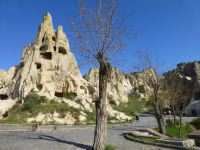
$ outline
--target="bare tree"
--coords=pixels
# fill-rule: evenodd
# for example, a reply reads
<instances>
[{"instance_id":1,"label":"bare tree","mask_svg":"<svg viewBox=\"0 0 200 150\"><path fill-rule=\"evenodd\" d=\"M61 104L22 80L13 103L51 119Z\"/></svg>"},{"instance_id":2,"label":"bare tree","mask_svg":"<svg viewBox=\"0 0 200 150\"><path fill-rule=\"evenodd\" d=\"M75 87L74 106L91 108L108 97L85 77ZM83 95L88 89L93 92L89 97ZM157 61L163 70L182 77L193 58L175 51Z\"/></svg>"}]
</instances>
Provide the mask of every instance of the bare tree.
<instances>
[{"instance_id":1,"label":"bare tree","mask_svg":"<svg viewBox=\"0 0 200 150\"><path fill-rule=\"evenodd\" d=\"M124 33L124 23L127 17L120 19L118 12L119 6L117 0L95 0L93 6L87 7L83 0L79 0L80 12L80 17L73 17L72 26L72 30L73 34L76 39L76 47L87 60L92 62L93 64L96 63L99 65L99 95L98 100L95 101L96 113L96 124L94 136L93 149L98 150L104 150L106 142L107 128L107 84L110 79L110 74L111 68L110 64L113 59L117 53L121 50L124 44L124 40L121 38Z\"/></svg>"},{"instance_id":2,"label":"bare tree","mask_svg":"<svg viewBox=\"0 0 200 150\"><path fill-rule=\"evenodd\" d=\"M192 96L192 88L188 88L192 86L192 78L180 74L177 70L174 70L169 73L165 75L166 82L170 82L169 83L165 83L167 92L168 92L169 104L171 107L174 120L174 126L176 126L176 114L178 114L179 118L179 138L183 137L182 136L182 119L185 109L186 106L188 102L188 100L190 100Z\"/></svg>"},{"instance_id":3,"label":"bare tree","mask_svg":"<svg viewBox=\"0 0 200 150\"><path fill-rule=\"evenodd\" d=\"M176 115L177 111L176 109L178 104L180 92L181 92L181 85L179 81L179 77L176 70L174 70L169 73L165 74L164 87L166 89L162 89L165 91L166 95L166 99L164 99L168 102L167 103L171 110L173 117L173 124L175 128L177 122L176 119Z\"/></svg>"},{"instance_id":4,"label":"bare tree","mask_svg":"<svg viewBox=\"0 0 200 150\"><path fill-rule=\"evenodd\" d=\"M180 79L181 77L184 83L185 81L185 86L182 88L179 99L180 99L179 102L179 104L177 105L182 106L179 109L179 124L180 122L179 131L179 138L182 138L182 118L184 114L185 109L188 103L188 99L189 101L192 97L192 88L188 89L189 86L192 82L192 78L188 77L190 78L184 77L180 75Z\"/></svg>"},{"instance_id":5,"label":"bare tree","mask_svg":"<svg viewBox=\"0 0 200 150\"><path fill-rule=\"evenodd\" d=\"M139 62L140 63L136 65L136 68L144 71L144 77L143 79L146 84L152 89L151 100L151 104L153 108L158 125L159 129L159 132L163 134L166 134L164 119L162 111L162 106L161 99L159 99L159 92L161 91L160 88L160 81L159 76L157 72L158 70L157 66L153 64L153 61L151 56L147 53L141 51L137 51L136 54L136 58L137 58Z\"/></svg>"}]
</instances>

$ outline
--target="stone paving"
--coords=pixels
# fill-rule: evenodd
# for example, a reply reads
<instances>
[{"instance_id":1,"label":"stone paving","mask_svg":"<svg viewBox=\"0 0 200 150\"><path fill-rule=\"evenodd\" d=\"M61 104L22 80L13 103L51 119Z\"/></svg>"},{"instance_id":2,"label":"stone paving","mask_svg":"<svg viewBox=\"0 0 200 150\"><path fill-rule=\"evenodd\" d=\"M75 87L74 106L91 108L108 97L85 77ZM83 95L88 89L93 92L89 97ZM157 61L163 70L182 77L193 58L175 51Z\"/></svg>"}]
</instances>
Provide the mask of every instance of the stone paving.
<instances>
[{"instance_id":1,"label":"stone paving","mask_svg":"<svg viewBox=\"0 0 200 150\"><path fill-rule=\"evenodd\" d=\"M59 127L57 131L50 131L52 127L47 127L47 129L36 133L31 132L29 127L21 126L23 130L20 130L19 126L16 130L16 126L10 126L9 129L10 131L6 131L6 126L0 126L0 150L90 150L93 140L94 126L63 126ZM107 143L111 143L112 145L116 146L117 150L169 150L171 149L157 147L133 142L126 140L121 134L125 131L130 130L134 128L140 128L148 126L154 126L155 122L154 118L145 117L141 117L140 121L138 123L118 126L114 125L109 125L108 132ZM14 131L11 132L12 127Z\"/></svg>"}]
</instances>

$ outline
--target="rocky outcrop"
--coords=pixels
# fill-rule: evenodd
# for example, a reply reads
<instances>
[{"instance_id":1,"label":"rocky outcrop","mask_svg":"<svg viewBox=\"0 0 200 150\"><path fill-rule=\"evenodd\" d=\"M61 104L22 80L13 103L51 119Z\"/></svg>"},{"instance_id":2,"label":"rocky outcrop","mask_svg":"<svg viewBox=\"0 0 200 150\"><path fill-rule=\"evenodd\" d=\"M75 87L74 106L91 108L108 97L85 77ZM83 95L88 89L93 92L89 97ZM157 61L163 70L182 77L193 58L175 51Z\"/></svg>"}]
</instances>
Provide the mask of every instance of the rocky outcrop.
<instances>
[{"instance_id":1,"label":"rocky outcrop","mask_svg":"<svg viewBox=\"0 0 200 150\"><path fill-rule=\"evenodd\" d=\"M74 56L70 49L69 43L66 35L63 30L62 26L58 26L58 28L56 31L53 27L52 18L48 12L44 17L38 31L35 42L25 47L21 60L20 64L15 67L11 68L8 72L0 71L0 99L5 100L4 104L4 108L0 108L1 115L8 110L11 106L12 102L20 101L23 103L24 99L29 93L33 91L42 96L46 96L50 99L56 99L59 101L63 101L73 108L79 109L80 111L84 111L92 112L94 108L94 103L91 102L97 97L97 90L95 86L91 83L85 80L82 76L79 69L78 65ZM127 120L129 117L122 113L109 109L108 113L113 115L113 113L118 115L121 120ZM73 100L65 97L69 93L73 93L76 95ZM79 118L83 121L87 117L82 114ZM27 121L34 120L33 118ZM38 115L43 117L44 115Z\"/></svg>"},{"instance_id":2,"label":"rocky outcrop","mask_svg":"<svg viewBox=\"0 0 200 150\"><path fill-rule=\"evenodd\" d=\"M126 74L116 68L112 68L111 73L111 79L108 84L108 99L114 101L116 105L119 105L120 103L124 103L128 102L128 97L130 93L134 93L139 95L142 99L143 98L147 97L150 91L151 91L150 88L146 82L145 78L147 77L144 75L149 73L149 71L148 69L141 72L133 73ZM95 69L93 67L85 77L85 79L91 83L96 87L98 87L99 82L98 77L98 73L99 73L98 69Z\"/></svg>"},{"instance_id":3,"label":"rocky outcrop","mask_svg":"<svg viewBox=\"0 0 200 150\"><path fill-rule=\"evenodd\" d=\"M181 101L183 102L186 97L186 103L187 107L185 109L185 114L188 116L196 115L200 115L200 61L194 61L196 62L182 63L178 64L176 69L175 69L164 74L165 78L164 77L167 87L165 88L171 88L172 84L173 84L172 81L175 81L177 87L180 91L181 95L179 98L181 103ZM184 105L180 103L179 107L180 106L181 107ZM176 76L175 78L175 75L178 75L178 77Z\"/></svg>"}]
</instances>

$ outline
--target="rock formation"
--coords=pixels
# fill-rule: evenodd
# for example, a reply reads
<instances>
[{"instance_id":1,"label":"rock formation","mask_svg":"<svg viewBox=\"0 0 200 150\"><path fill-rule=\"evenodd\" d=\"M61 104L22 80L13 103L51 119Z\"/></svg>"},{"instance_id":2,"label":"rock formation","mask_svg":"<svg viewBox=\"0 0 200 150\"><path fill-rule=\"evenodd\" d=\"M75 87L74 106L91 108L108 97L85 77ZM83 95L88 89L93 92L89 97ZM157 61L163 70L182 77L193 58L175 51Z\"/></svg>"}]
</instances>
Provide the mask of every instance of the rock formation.
<instances>
[{"instance_id":1,"label":"rock formation","mask_svg":"<svg viewBox=\"0 0 200 150\"><path fill-rule=\"evenodd\" d=\"M145 81L145 74L150 72L149 71L148 69L143 71L143 72L132 73L126 74L120 71L116 68L112 68L111 73L111 79L108 84L108 99L110 100L114 100L115 104L118 105L121 103L127 103L129 94L133 93L133 92L137 94L142 98L144 98L149 94L150 90L150 89L146 82ZM99 84L98 77L98 69L91 68L89 72L85 77L85 79L91 83L96 87L98 87L98 82Z\"/></svg>"},{"instance_id":2,"label":"rock formation","mask_svg":"<svg viewBox=\"0 0 200 150\"><path fill-rule=\"evenodd\" d=\"M42 96L46 96L50 99L54 99L60 102L67 103L69 107L70 107L80 110L79 115L75 120L69 112L64 118L59 118L59 114L55 112L53 114L45 113L47 114L40 113L34 118L30 118L26 121L30 122L39 120L41 122L46 123L52 120L52 119L59 123L72 124L78 119L80 122L86 120L87 114L84 112L92 112L94 109L94 105L93 101L98 95L98 69L91 69L84 79L81 74L75 58L71 51L67 37L63 30L62 26L58 26L58 30L54 30L51 16L48 12L44 17L37 34L35 42L29 45L24 49L20 64L6 71L0 70L0 119L5 115L7 111L15 105L17 101L21 101L23 103L24 99L29 93L33 91ZM122 103L127 103L129 94L133 93L137 94L140 98L147 98L152 91L146 82L146 75L152 72L152 69L147 69L142 72L132 73L127 74L122 72L115 68L112 68L111 75L111 79L108 84L108 102L113 103L118 106ZM199 109L200 101L196 101L200 99L200 62L195 62L193 63L179 64L176 70L166 73L161 77L166 81L170 81L169 77L173 72L177 72L183 77L179 79L183 84L183 88L185 85L186 79L191 77L195 82L191 85L194 87L193 100L187 108L188 115L192 112L193 106L198 106L197 113L200 113ZM108 109L107 109L109 117L122 121L131 120L131 117L127 116L123 113L115 110L108 103ZM71 99L66 97L67 93L75 93L75 98Z\"/></svg>"},{"instance_id":3,"label":"rock formation","mask_svg":"<svg viewBox=\"0 0 200 150\"><path fill-rule=\"evenodd\" d=\"M48 12L44 17L42 22L39 28L35 42L29 45L24 49L20 64L18 66L11 68L8 72L0 71L0 99L5 103L3 107L7 109L0 108L0 117L13 106L17 100L23 102L24 98L31 92L33 91L40 95L48 97L49 99L53 99L62 100L70 106L81 110L85 110L92 113L94 106L93 100L97 95L97 91L95 87L84 79L81 74L75 58L73 54L70 49L69 43L66 35L63 30L62 26L58 26L57 32L54 30L51 16ZM122 113L113 110L110 106L108 113L117 118L121 120L130 120L131 118ZM74 100L68 99L65 96L66 93L74 93L77 95ZM80 113L80 120L84 120L85 116Z\"/></svg>"},{"instance_id":4,"label":"rock formation","mask_svg":"<svg viewBox=\"0 0 200 150\"><path fill-rule=\"evenodd\" d=\"M186 103L187 107L185 109L185 114L188 116L196 115L200 115L200 62L198 61L194 61L196 62L185 63L181 63L177 65L177 68L164 74L165 78L164 78L167 83L167 88L170 88L172 78L175 78L173 73L178 74L178 77L175 82L176 82L181 93L181 90L183 94L179 97L180 101L182 101L183 102L186 97ZM181 103L180 106L181 107L182 107ZM187 92L187 96L186 94Z\"/></svg>"}]
</instances>

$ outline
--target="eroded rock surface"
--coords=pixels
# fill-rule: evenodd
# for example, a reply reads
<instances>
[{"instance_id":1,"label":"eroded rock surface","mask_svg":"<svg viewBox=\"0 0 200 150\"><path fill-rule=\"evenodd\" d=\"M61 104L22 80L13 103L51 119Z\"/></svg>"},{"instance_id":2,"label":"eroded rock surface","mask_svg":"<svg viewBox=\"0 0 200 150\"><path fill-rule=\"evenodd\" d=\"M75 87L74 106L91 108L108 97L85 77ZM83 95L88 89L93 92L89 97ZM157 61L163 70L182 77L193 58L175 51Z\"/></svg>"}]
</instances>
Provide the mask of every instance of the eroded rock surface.
<instances>
[{"instance_id":1,"label":"eroded rock surface","mask_svg":"<svg viewBox=\"0 0 200 150\"><path fill-rule=\"evenodd\" d=\"M2 106L0 116L14 105L12 104L18 100L23 102L25 97L31 92L33 91L42 96L46 96L50 99L57 99L63 101L73 108L80 109L80 111L86 110L84 111L92 112L94 108L94 103L92 103L94 97L97 97L97 90L95 86L91 83L87 81L83 78L81 74L77 63L73 53L71 52L68 40L66 35L63 30L62 26L58 26L57 30L54 29L51 15L48 12L43 18L38 31L35 42L25 47L21 60L20 64L15 67L11 68L8 72L0 71L0 97L1 101L5 100ZM77 95L73 100L66 98L66 93L74 93ZM121 120L126 120L129 116L123 115L119 112L115 111L119 115ZM78 117L81 121L86 119L86 116L82 114ZM42 116L47 116L44 114L39 114L35 121ZM62 120L56 119L59 123L63 122L68 123ZM111 108L108 112L109 114L113 114ZM30 122L34 120L33 117L27 121Z\"/></svg>"}]
</instances>

